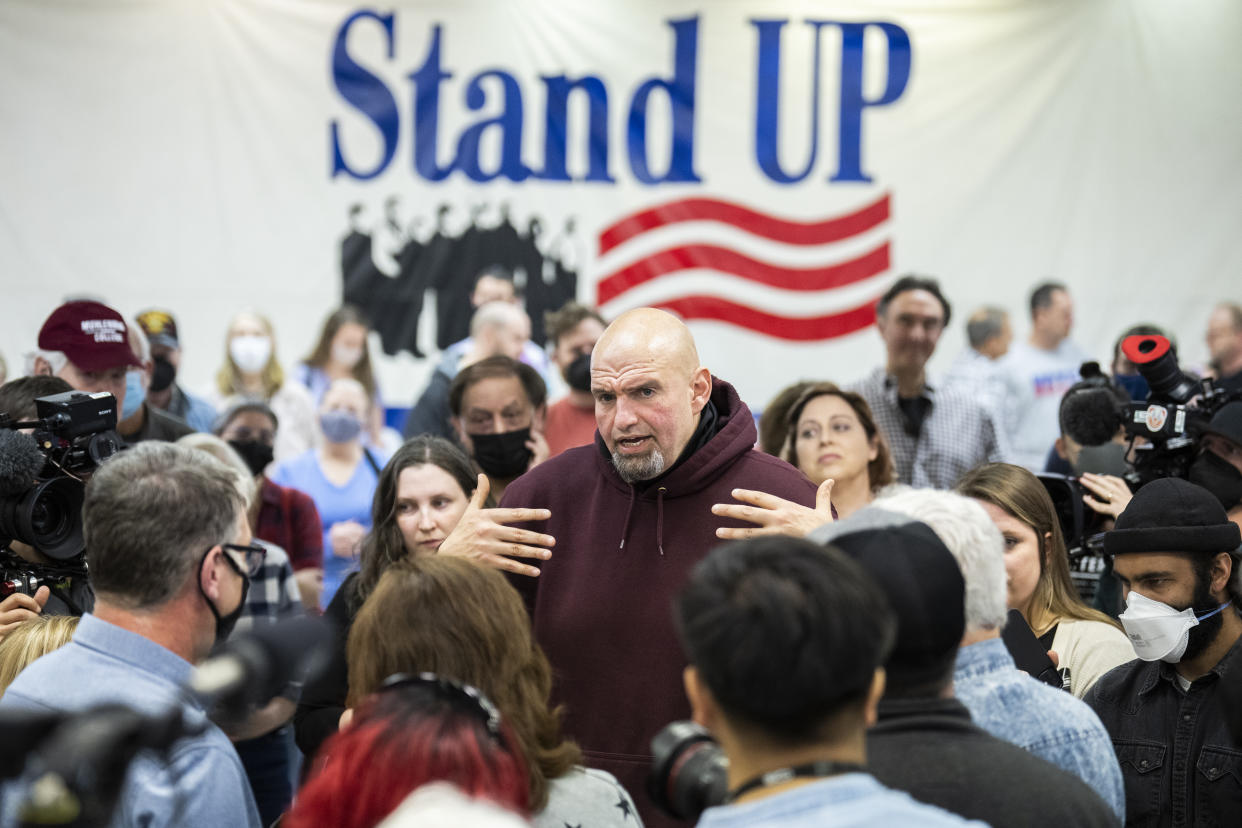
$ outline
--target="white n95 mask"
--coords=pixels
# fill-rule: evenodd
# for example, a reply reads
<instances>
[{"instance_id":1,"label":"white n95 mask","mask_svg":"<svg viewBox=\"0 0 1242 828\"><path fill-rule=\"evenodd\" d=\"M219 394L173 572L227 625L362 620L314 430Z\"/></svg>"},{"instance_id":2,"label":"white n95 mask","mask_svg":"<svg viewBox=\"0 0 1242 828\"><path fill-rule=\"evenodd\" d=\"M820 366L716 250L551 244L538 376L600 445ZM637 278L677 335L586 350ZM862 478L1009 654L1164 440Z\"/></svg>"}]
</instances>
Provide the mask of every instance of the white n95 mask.
<instances>
[{"instance_id":1,"label":"white n95 mask","mask_svg":"<svg viewBox=\"0 0 1242 828\"><path fill-rule=\"evenodd\" d=\"M1178 663L1188 647L1190 629L1223 610L1230 602L1225 602L1214 610L1197 617L1192 607L1179 611L1166 604L1148 598L1134 591L1130 591L1127 596L1127 609L1118 617L1139 659L1150 661L1162 660L1169 663Z\"/></svg>"}]
</instances>

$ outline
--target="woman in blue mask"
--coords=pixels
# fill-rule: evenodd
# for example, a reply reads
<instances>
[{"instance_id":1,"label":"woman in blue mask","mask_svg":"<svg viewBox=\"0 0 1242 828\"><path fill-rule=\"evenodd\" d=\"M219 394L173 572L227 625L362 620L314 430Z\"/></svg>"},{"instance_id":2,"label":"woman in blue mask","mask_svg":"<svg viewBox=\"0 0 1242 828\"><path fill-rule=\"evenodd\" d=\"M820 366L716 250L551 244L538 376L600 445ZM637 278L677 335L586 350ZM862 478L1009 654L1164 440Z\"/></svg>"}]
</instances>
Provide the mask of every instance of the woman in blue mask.
<instances>
[{"instance_id":1,"label":"woman in blue mask","mask_svg":"<svg viewBox=\"0 0 1242 828\"><path fill-rule=\"evenodd\" d=\"M318 419L320 435L319 446L278 464L271 476L274 483L303 491L315 501L324 529L323 591L320 602L328 603L347 575L356 569L362 542L371 525L371 503L386 456L377 456L376 449L365 446L364 429L371 416L371 398L361 384L352 379L337 379L330 384L321 401Z\"/></svg>"},{"instance_id":2,"label":"woman in blue mask","mask_svg":"<svg viewBox=\"0 0 1242 828\"><path fill-rule=\"evenodd\" d=\"M1063 676L1068 669L1069 690L1080 699L1105 672L1134 658L1133 648L1118 624L1104 614L1084 604L1070 577L1067 550L1053 503L1040 480L1024 467L994 462L972 469L959 482L956 491L979 502L1000 530L1005 542L1005 564L1008 590L1007 607L1018 610L1046 649L1057 653Z\"/></svg>"}]
</instances>

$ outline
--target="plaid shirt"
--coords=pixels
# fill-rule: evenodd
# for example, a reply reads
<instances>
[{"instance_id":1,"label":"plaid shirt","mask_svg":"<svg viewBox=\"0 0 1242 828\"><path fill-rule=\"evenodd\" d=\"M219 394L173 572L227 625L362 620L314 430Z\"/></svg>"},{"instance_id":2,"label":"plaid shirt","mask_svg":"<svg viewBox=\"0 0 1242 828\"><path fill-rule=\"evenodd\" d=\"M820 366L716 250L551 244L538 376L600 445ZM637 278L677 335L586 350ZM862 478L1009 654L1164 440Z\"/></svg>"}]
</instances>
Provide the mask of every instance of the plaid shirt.
<instances>
[{"instance_id":1,"label":"plaid shirt","mask_svg":"<svg viewBox=\"0 0 1242 828\"><path fill-rule=\"evenodd\" d=\"M245 606L235 628L242 631L253 628L258 623L273 623L302 613L300 592L287 555L281 548L265 541L259 540L260 544L266 548L266 555L259 573L251 578Z\"/></svg>"},{"instance_id":2,"label":"plaid shirt","mask_svg":"<svg viewBox=\"0 0 1242 828\"><path fill-rule=\"evenodd\" d=\"M255 537L285 550L294 570L323 567L323 530L319 514L313 500L304 492L276 484L264 476L261 480L260 496L261 500L256 526Z\"/></svg>"},{"instance_id":3,"label":"plaid shirt","mask_svg":"<svg viewBox=\"0 0 1242 828\"><path fill-rule=\"evenodd\" d=\"M936 389L925 383L922 396L932 403L916 438L905 431L903 414L899 407L896 380L882 368L878 369L850 388L865 398L890 448L899 481L917 488L951 488L966 471L983 462L1005 460L1008 455L991 411L963 390L953 386Z\"/></svg>"}]
</instances>

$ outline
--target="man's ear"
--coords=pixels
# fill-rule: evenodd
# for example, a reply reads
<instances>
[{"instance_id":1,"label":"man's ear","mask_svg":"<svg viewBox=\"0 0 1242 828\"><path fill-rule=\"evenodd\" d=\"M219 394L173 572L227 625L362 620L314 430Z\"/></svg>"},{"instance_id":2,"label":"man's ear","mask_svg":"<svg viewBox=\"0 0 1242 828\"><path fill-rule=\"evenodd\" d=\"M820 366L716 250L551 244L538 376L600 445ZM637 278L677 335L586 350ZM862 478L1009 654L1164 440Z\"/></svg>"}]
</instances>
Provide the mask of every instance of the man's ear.
<instances>
[{"instance_id":1,"label":"man's ear","mask_svg":"<svg viewBox=\"0 0 1242 828\"><path fill-rule=\"evenodd\" d=\"M1233 557L1227 552L1220 552L1214 557L1209 571L1210 575L1210 587L1214 600L1223 601L1229 599L1228 586L1233 575Z\"/></svg>"},{"instance_id":2,"label":"man's ear","mask_svg":"<svg viewBox=\"0 0 1242 828\"><path fill-rule=\"evenodd\" d=\"M33 362L33 368L32 375L37 376L52 376L53 372L51 368L51 364L41 356L35 356Z\"/></svg>"},{"instance_id":3,"label":"man's ear","mask_svg":"<svg viewBox=\"0 0 1242 828\"><path fill-rule=\"evenodd\" d=\"M886 674L883 667L878 667L875 671L864 705L864 723L867 728L874 725L878 718L878 704L884 693L886 686Z\"/></svg>"},{"instance_id":4,"label":"man's ear","mask_svg":"<svg viewBox=\"0 0 1242 828\"><path fill-rule=\"evenodd\" d=\"M532 422L531 429L535 432L543 433L545 430L547 407L545 403L534 410L532 417Z\"/></svg>"},{"instance_id":5,"label":"man's ear","mask_svg":"<svg viewBox=\"0 0 1242 828\"><path fill-rule=\"evenodd\" d=\"M711 731L718 717L718 711L716 703L709 690L703 682L695 667L691 666L686 667L683 672L683 682L686 694L690 704L693 721Z\"/></svg>"},{"instance_id":6,"label":"man's ear","mask_svg":"<svg viewBox=\"0 0 1242 828\"><path fill-rule=\"evenodd\" d=\"M1057 455L1062 459L1068 462L1070 462L1064 437L1059 435L1054 442L1054 448Z\"/></svg>"},{"instance_id":7,"label":"man's ear","mask_svg":"<svg viewBox=\"0 0 1242 828\"><path fill-rule=\"evenodd\" d=\"M462 421L461 417L452 417L451 420L454 430L458 437L459 441L467 450L467 455L472 455L472 445L469 440Z\"/></svg>"},{"instance_id":8,"label":"man's ear","mask_svg":"<svg viewBox=\"0 0 1242 828\"><path fill-rule=\"evenodd\" d=\"M711 396L712 386L712 379L710 371L705 367L699 367L692 376L691 389L692 393L691 404L691 409L694 414L700 413L706 405Z\"/></svg>"},{"instance_id":9,"label":"man's ear","mask_svg":"<svg viewBox=\"0 0 1242 828\"><path fill-rule=\"evenodd\" d=\"M204 557L197 573L202 591L211 599L216 602L221 596L223 580L220 569L221 565L228 566L220 559L225 553L222 548L216 547Z\"/></svg>"}]
</instances>

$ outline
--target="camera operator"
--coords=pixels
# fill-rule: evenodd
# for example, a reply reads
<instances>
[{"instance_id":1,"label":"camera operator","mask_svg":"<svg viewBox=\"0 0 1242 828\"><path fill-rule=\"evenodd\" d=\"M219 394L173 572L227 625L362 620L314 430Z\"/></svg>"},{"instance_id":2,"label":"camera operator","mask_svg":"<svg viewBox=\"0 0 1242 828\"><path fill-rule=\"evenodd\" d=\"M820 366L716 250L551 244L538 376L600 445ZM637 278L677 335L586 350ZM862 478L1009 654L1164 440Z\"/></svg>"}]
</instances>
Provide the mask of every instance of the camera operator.
<instances>
[{"instance_id":1,"label":"camera operator","mask_svg":"<svg viewBox=\"0 0 1242 828\"><path fill-rule=\"evenodd\" d=\"M880 591L857 566L836 551L786 536L738 542L714 549L696 568L678 603L681 638L690 662L683 676L695 721L712 731L728 759L729 796L724 805L705 810L699 826L842 826L883 824L964 825L963 819L881 786L865 769L864 729L876 720L876 705L884 689L883 662L893 641L893 618Z\"/></svg>"},{"instance_id":2,"label":"camera operator","mask_svg":"<svg viewBox=\"0 0 1242 828\"><path fill-rule=\"evenodd\" d=\"M174 440L194 430L182 421L148 405L145 396L154 367L145 335L135 326L131 329L120 314L110 307L94 301L71 301L60 306L48 316L38 334L38 350L30 355L30 374L53 375L66 380L74 390L90 392L105 391L115 396L117 408L117 431L130 444L146 440Z\"/></svg>"},{"instance_id":3,"label":"camera operator","mask_svg":"<svg viewBox=\"0 0 1242 828\"><path fill-rule=\"evenodd\" d=\"M1200 442L1200 454L1190 465L1188 479L1215 495L1233 522L1242 525L1242 401L1228 402L1214 414L1207 426L1203 427Z\"/></svg>"},{"instance_id":4,"label":"camera operator","mask_svg":"<svg viewBox=\"0 0 1242 828\"><path fill-rule=\"evenodd\" d=\"M225 639L244 606L249 576L262 562L261 548L253 547L236 473L205 453L153 440L122 453L98 469L87 486L83 517L88 560L98 597L94 613L84 615L70 644L38 660L20 674L0 701L0 709L43 711L79 711L105 704L118 704L151 716L178 706L184 721L204 727L201 733L181 739L162 758L142 752L129 768L117 807L116 824L154 826L187 825L260 826L259 816L240 760L225 734L208 722L202 705L179 692L198 662L206 658L216 641Z\"/></svg>"},{"instance_id":5,"label":"camera operator","mask_svg":"<svg viewBox=\"0 0 1242 828\"><path fill-rule=\"evenodd\" d=\"M7 593L0 602L0 639L18 623L41 613L52 615L80 615L91 610L94 604L94 594L89 582L84 557L80 554L63 561L54 561L33 546L16 539L0 537L0 589ZM6 413L13 421L27 421L37 418L35 399L73 390L65 380L50 376L34 376L17 379L0 386L0 413ZM0 481L3 488L23 489L29 481L4 481ZM31 585L37 585L32 591L27 588Z\"/></svg>"}]
</instances>

